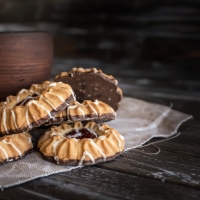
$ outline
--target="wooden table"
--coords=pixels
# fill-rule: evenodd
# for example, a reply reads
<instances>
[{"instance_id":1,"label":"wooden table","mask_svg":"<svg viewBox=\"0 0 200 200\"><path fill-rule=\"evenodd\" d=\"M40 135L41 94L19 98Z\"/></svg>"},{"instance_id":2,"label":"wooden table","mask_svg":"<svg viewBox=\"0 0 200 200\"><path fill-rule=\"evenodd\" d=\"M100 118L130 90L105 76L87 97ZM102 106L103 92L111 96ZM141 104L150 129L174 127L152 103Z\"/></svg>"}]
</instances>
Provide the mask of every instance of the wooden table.
<instances>
[{"instance_id":1,"label":"wooden table","mask_svg":"<svg viewBox=\"0 0 200 200\"><path fill-rule=\"evenodd\" d=\"M164 68L148 69L134 67L130 68L125 68L118 66L108 65L91 61L82 62L77 60L56 60L52 72L52 78L62 71L66 71L76 66L91 67L101 68L106 73L114 75L117 78L125 96L133 97L160 104L167 105L173 104L173 109L192 114L194 118L184 123L178 130L182 133L177 137L170 140L161 142L157 144L161 151L158 155L148 155L143 152L156 152L155 146L150 146L140 149L134 149L125 153L120 157L110 162L99 164L70 171L71 172L62 173L39 179L17 186L6 189L0 193L0 200L17 199L50 199L48 200L57 199L168 199L200 199L200 120L200 93L198 93L200 88L200 80L192 78L197 76L195 71L191 71L187 69L174 68L168 69Z\"/></svg>"}]
</instances>

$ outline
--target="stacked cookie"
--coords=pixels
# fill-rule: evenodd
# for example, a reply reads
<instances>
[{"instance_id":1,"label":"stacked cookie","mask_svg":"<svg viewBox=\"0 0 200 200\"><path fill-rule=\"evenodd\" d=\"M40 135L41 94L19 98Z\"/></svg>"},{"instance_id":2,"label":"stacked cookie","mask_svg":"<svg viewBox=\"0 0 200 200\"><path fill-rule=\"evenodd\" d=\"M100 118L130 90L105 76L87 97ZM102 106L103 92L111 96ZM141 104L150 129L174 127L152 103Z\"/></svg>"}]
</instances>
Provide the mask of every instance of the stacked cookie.
<instances>
[{"instance_id":1,"label":"stacked cookie","mask_svg":"<svg viewBox=\"0 0 200 200\"><path fill-rule=\"evenodd\" d=\"M33 84L29 90L23 89L15 96L8 96L5 102L0 102L0 163L4 163L22 158L28 153L32 151L33 145L31 140L31 136L28 131L37 127L50 125L52 126L40 139L37 146L43 157L58 164L79 165L86 165L95 164L99 162L111 160L122 153L124 149L124 138L114 129L105 124L101 123L115 119L115 112L118 107L122 97L122 92L114 78L105 74L100 70L94 68L90 69L74 68L69 72L64 72L55 77L55 82L51 82L47 81L41 84Z\"/></svg>"}]
</instances>

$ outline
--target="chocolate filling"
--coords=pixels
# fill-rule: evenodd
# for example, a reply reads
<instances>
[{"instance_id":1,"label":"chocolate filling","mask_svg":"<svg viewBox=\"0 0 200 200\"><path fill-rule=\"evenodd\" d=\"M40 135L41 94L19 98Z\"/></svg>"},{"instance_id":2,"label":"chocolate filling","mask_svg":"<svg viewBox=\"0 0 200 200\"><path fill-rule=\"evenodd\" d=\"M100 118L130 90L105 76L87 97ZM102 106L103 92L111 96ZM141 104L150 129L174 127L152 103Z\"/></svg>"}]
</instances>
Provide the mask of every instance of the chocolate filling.
<instances>
[{"instance_id":1,"label":"chocolate filling","mask_svg":"<svg viewBox=\"0 0 200 200\"><path fill-rule=\"evenodd\" d=\"M115 115L112 113L106 113L104 114L103 114L99 116L95 115L96 116L92 116L92 114L84 115L86 116L80 115L78 115L70 116L70 118L69 120L67 116L61 117L56 117L52 119L50 119L47 123L43 124L46 126L54 124L61 124L65 122L68 123L80 121L93 121L97 123L101 123L113 120L114 118L115 120Z\"/></svg>"},{"instance_id":2,"label":"chocolate filling","mask_svg":"<svg viewBox=\"0 0 200 200\"><path fill-rule=\"evenodd\" d=\"M34 93L35 94L27 96L24 100L23 100L19 102L15 105L15 107L18 106L25 106L29 101L34 100L38 97L38 94Z\"/></svg>"},{"instance_id":3,"label":"chocolate filling","mask_svg":"<svg viewBox=\"0 0 200 200\"><path fill-rule=\"evenodd\" d=\"M102 74L101 73L97 73L91 72L92 73L72 72L73 76L66 76L60 77L55 79L55 83L56 82L62 81L61 82L69 84L72 88L76 96L76 100L81 103L85 100L91 100L93 101L97 99L109 105L115 110L117 110L120 102L122 98L122 94L118 91L118 87L116 83L113 80L106 77Z\"/></svg>"},{"instance_id":4,"label":"chocolate filling","mask_svg":"<svg viewBox=\"0 0 200 200\"><path fill-rule=\"evenodd\" d=\"M64 136L67 138L75 138L77 139L90 138L92 139L97 138L97 134L91 130L86 128L81 128L83 129L75 129L71 131Z\"/></svg>"}]
</instances>

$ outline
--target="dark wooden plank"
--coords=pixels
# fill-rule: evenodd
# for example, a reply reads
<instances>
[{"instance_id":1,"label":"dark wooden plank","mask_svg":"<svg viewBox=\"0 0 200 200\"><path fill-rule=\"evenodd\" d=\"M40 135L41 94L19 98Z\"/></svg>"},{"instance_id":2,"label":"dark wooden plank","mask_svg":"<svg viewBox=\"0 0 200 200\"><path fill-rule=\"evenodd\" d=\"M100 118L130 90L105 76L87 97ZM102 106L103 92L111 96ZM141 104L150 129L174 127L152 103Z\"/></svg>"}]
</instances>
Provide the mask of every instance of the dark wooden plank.
<instances>
[{"instance_id":1,"label":"dark wooden plank","mask_svg":"<svg viewBox=\"0 0 200 200\"><path fill-rule=\"evenodd\" d=\"M112 163L105 163L97 165L101 168L109 169L110 170L123 172L129 174L136 175L144 177L153 179L157 179L163 182L169 182L184 185L188 187L193 187L200 188L200 150L200 146L198 142L200 139L200 121L190 121L190 126L180 129L182 133L177 138L170 140L162 142L156 144L157 147L151 146L140 149L134 149L130 151L125 153L121 158ZM158 151L158 147L161 151L158 155L151 154ZM193 122L194 126L191 126Z\"/></svg>"},{"instance_id":2,"label":"dark wooden plank","mask_svg":"<svg viewBox=\"0 0 200 200\"><path fill-rule=\"evenodd\" d=\"M176 199L178 196L184 199L189 198L197 198L200 194L200 190L191 189L191 193L184 191L185 187L163 183L159 183L159 182L148 179L144 179L144 178L117 172L112 170L107 170L94 167L90 167L86 168L80 169L76 171L72 171L71 173L64 173L56 177L52 177L56 180L63 181L67 180L79 185L82 185L93 190L115 197L126 199L153 199L158 198L165 199Z\"/></svg>"},{"instance_id":3,"label":"dark wooden plank","mask_svg":"<svg viewBox=\"0 0 200 200\"><path fill-rule=\"evenodd\" d=\"M31 199L41 198L48 199L60 199L67 198L82 199L80 198L89 199L148 199L198 199L200 195L200 190L185 187L156 181L120 172L118 172L106 169L101 169L94 166L89 167L85 167L81 169L71 170L73 171L55 175L49 176L49 177L30 182L19 186L4 190L2 200L6 199L10 199L15 197Z\"/></svg>"},{"instance_id":4,"label":"dark wooden plank","mask_svg":"<svg viewBox=\"0 0 200 200\"><path fill-rule=\"evenodd\" d=\"M17 186L6 189L3 190L5 191L0 192L0 200L16 199L16 197L19 199L35 200L42 199L54 200L65 199L104 199L113 200L113 198L108 196L108 195L101 194L93 190L86 188L88 187L81 186L77 184L74 184L66 179L65 181L57 179L55 180L53 179L59 175L53 175L55 176L50 176L45 178L39 179Z\"/></svg>"}]
</instances>

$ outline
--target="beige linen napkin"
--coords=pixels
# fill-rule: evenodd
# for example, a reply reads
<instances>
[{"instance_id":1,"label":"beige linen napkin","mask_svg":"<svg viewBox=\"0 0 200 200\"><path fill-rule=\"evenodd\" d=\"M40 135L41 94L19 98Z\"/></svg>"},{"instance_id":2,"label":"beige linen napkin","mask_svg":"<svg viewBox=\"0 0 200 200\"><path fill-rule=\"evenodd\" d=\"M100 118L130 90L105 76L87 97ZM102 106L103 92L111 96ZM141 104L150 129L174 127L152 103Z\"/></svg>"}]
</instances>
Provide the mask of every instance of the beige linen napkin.
<instances>
[{"instance_id":1,"label":"beige linen napkin","mask_svg":"<svg viewBox=\"0 0 200 200\"><path fill-rule=\"evenodd\" d=\"M133 148L140 147L151 139L157 137L162 137L167 138L173 136L176 132L179 126L185 121L192 117L192 116L173 110L169 107L151 103L136 99L124 97L118 110L116 119L108 123L112 127L118 130L125 138L125 151ZM42 159L39 153L34 152L23 159L0 166L0 188L5 188L23 183L37 178L42 177L61 172L69 171L78 167L63 166L59 166L52 163L46 161Z\"/></svg>"}]
</instances>

